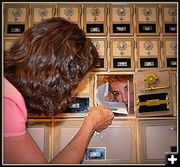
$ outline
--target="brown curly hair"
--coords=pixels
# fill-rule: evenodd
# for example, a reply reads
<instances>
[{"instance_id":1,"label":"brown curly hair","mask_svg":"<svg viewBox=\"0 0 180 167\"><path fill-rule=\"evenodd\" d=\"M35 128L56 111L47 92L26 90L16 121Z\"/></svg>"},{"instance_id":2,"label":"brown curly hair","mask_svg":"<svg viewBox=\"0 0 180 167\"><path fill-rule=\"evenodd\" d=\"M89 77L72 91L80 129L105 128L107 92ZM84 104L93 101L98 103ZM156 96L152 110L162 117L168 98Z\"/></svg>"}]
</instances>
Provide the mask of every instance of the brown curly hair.
<instances>
[{"instance_id":1,"label":"brown curly hair","mask_svg":"<svg viewBox=\"0 0 180 167\"><path fill-rule=\"evenodd\" d=\"M4 75L22 94L25 100L28 112L39 114L52 115L52 116L64 111L72 102L73 98L71 95L73 90L77 88L78 84L85 76L89 72L93 69L98 61L98 54L96 49L89 38L86 37L84 32L77 25L59 17L47 19L33 26L24 32L21 38L18 39L9 50L4 52Z\"/></svg>"}]
</instances>

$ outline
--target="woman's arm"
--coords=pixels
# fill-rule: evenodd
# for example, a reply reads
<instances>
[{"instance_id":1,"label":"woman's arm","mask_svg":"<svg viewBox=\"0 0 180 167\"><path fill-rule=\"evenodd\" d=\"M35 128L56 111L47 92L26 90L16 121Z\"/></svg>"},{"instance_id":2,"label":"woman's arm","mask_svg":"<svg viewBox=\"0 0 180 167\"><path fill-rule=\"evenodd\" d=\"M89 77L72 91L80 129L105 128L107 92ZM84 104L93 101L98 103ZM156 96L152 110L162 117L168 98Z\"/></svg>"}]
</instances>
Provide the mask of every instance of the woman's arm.
<instances>
[{"instance_id":1,"label":"woman's arm","mask_svg":"<svg viewBox=\"0 0 180 167\"><path fill-rule=\"evenodd\" d=\"M88 121L85 121L82 126L74 137L69 143L54 159L51 163L70 163L68 164L76 163L80 163L83 159L86 148L88 144L93 133L93 129L90 125Z\"/></svg>"},{"instance_id":2,"label":"woman's arm","mask_svg":"<svg viewBox=\"0 0 180 167\"><path fill-rule=\"evenodd\" d=\"M114 116L112 112L107 108L106 107L98 106L100 107L91 108L89 113L87 117L84 121L82 126L78 132L75 136L63 150L59 153L57 155L50 163L60 163L58 164L66 163L70 164L79 163L83 160L84 154L92 135L94 131L101 131L106 128L112 123L112 120ZM4 161L5 163L22 164L29 164L48 163L43 154L38 147L28 132L26 134L21 136L15 137L5 137L4 140Z\"/></svg>"},{"instance_id":3,"label":"woman's arm","mask_svg":"<svg viewBox=\"0 0 180 167\"><path fill-rule=\"evenodd\" d=\"M91 108L89 113L82 126L78 132L75 136L69 143L54 159L51 163L70 163L68 164L75 163L79 163L83 160L85 151L88 145L92 135L94 131L101 131L109 126L112 122L112 120L114 116L112 112L106 107L102 106L97 106L99 107L95 107Z\"/></svg>"},{"instance_id":4,"label":"woman's arm","mask_svg":"<svg viewBox=\"0 0 180 167\"><path fill-rule=\"evenodd\" d=\"M4 163L7 164L34 164L43 163L47 163L47 162L43 154L40 150L37 145L34 141L30 134L28 132L24 135L12 137L4 137Z\"/></svg>"}]
</instances>

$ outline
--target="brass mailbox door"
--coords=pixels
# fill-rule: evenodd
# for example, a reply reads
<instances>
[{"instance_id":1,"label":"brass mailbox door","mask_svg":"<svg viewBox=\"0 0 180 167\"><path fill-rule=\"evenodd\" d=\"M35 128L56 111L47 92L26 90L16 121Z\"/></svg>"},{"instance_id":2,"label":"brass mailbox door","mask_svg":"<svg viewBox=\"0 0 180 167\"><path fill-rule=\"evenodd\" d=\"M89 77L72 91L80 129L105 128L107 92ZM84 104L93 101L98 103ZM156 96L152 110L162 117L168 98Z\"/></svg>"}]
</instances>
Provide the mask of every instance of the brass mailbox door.
<instances>
[{"instance_id":1,"label":"brass mailbox door","mask_svg":"<svg viewBox=\"0 0 180 167\"><path fill-rule=\"evenodd\" d=\"M167 5L161 5L162 15L162 26L163 24L162 29L163 35L177 35L177 5L175 4L167 4L169 5L165 4Z\"/></svg>"},{"instance_id":2,"label":"brass mailbox door","mask_svg":"<svg viewBox=\"0 0 180 167\"><path fill-rule=\"evenodd\" d=\"M7 36L20 36L26 29L27 31L28 25L29 9L29 5L19 4L12 4L14 5L9 4L4 6L5 13L4 18L4 35Z\"/></svg>"},{"instance_id":3,"label":"brass mailbox door","mask_svg":"<svg viewBox=\"0 0 180 167\"><path fill-rule=\"evenodd\" d=\"M121 38L112 38L114 39L110 39L110 71L130 71L134 70L134 43L133 39Z\"/></svg>"},{"instance_id":4,"label":"brass mailbox door","mask_svg":"<svg viewBox=\"0 0 180 167\"><path fill-rule=\"evenodd\" d=\"M95 38L91 38L91 40L96 48L98 52L99 56L99 62L97 66L95 67L94 71L107 71L108 65L108 61L107 57L108 59L107 52L107 40L103 38L97 38L99 39Z\"/></svg>"},{"instance_id":5,"label":"brass mailbox door","mask_svg":"<svg viewBox=\"0 0 180 167\"><path fill-rule=\"evenodd\" d=\"M136 128L135 123L132 119L132 121L115 121L111 126L99 133L97 132L94 133L86 150L86 152L82 163L84 164L91 163L95 163L99 164L104 163L117 163L115 164L122 163L136 163L136 157L135 130ZM59 151L63 149L75 135L78 131L82 124L82 120L77 120L65 121L59 122L58 119L55 124L54 143L54 148L53 157L55 157Z\"/></svg>"},{"instance_id":6,"label":"brass mailbox door","mask_svg":"<svg viewBox=\"0 0 180 167\"><path fill-rule=\"evenodd\" d=\"M101 132L95 132L91 139L91 140L87 148L83 163L87 164L90 163L97 163L97 164L101 163L122 164L122 163L127 164L136 163L136 157L135 130L135 125L133 120L131 121L119 120L121 121L114 121L113 124L106 129Z\"/></svg>"},{"instance_id":7,"label":"brass mailbox door","mask_svg":"<svg viewBox=\"0 0 180 167\"><path fill-rule=\"evenodd\" d=\"M147 71L140 71L135 73L135 88L134 88L136 93L135 97L136 103L135 108L136 116L138 117L159 116L164 116L171 115L171 117L173 113L172 102L173 104L172 97L172 88L170 82L171 78L170 71L168 70L151 70Z\"/></svg>"},{"instance_id":8,"label":"brass mailbox door","mask_svg":"<svg viewBox=\"0 0 180 167\"><path fill-rule=\"evenodd\" d=\"M13 44L18 38L16 37L5 37L3 43L4 41L3 46L4 44L4 50L7 50L11 48Z\"/></svg>"},{"instance_id":9,"label":"brass mailbox door","mask_svg":"<svg viewBox=\"0 0 180 167\"><path fill-rule=\"evenodd\" d=\"M136 15L136 31L137 35L159 35L159 6L157 4L151 5L153 4L137 4L135 5Z\"/></svg>"},{"instance_id":10,"label":"brass mailbox door","mask_svg":"<svg viewBox=\"0 0 180 167\"><path fill-rule=\"evenodd\" d=\"M85 4L83 8L84 12L84 20L83 18L84 24L84 30L88 36L97 35L107 35L107 7L106 5L98 4Z\"/></svg>"},{"instance_id":11,"label":"brass mailbox door","mask_svg":"<svg viewBox=\"0 0 180 167\"><path fill-rule=\"evenodd\" d=\"M172 38L164 38L163 41L163 52L162 59L164 63L163 62L164 67L163 65L164 68L168 68L175 69L176 71L177 65L177 39L174 37L170 37Z\"/></svg>"},{"instance_id":12,"label":"brass mailbox door","mask_svg":"<svg viewBox=\"0 0 180 167\"><path fill-rule=\"evenodd\" d=\"M44 5L38 4L32 4L31 7L31 26L40 22L46 19L51 18L55 16L55 5L48 5L42 4Z\"/></svg>"},{"instance_id":13,"label":"brass mailbox door","mask_svg":"<svg viewBox=\"0 0 180 167\"><path fill-rule=\"evenodd\" d=\"M132 5L110 5L110 25L109 27L110 35L115 36L126 36L133 35L133 11L134 13Z\"/></svg>"},{"instance_id":14,"label":"brass mailbox door","mask_svg":"<svg viewBox=\"0 0 180 167\"><path fill-rule=\"evenodd\" d=\"M137 44L137 54L136 58L137 66L138 69L153 69L160 68L161 49L160 46L160 39L150 38L138 38L136 42Z\"/></svg>"},{"instance_id":15,"label":"brass mailbox door","mask_svg":"<svg viewBox=\"0 0 180 167\"><path fill-rule=\"evenodd\" d=\"M166 120L167 119L159 120L161 119L154 120L150 119L152 120L139 120L138 132L139 136L139 149L140 153L139 156L140 163L159 164L159 163L164 164L165 164L165 153L168 152L176 152L177 148L177 121L176 119Z\"/></svg>"},{"instance_id":16,"label":"brass mailbox door","mask_svg":"<svg viewBox=\"0 0 180 167\"><path fill-rule=\"evenodd\" d=\"M82 9L81 5L77 4L58 4L57 7L57 15L58 17L62 17L79 25L79 27L82 27L81 22Z\"/></svg>"}]
</instances>

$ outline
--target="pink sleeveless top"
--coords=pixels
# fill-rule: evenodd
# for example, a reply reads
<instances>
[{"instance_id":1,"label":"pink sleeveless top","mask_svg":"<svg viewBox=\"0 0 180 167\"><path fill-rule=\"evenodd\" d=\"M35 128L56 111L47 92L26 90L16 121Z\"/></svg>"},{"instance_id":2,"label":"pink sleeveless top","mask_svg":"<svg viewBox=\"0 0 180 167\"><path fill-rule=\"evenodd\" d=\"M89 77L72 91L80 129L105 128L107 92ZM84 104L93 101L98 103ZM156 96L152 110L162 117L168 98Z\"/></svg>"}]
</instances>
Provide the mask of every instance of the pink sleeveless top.
<instances>
[{"instance_id":1,"label":"pink sleeveless top","mask_svg":"<svg viewBox=\"0 0 180 167\"><path fill-rule=\"evenodd\" d=\"M27 110L25 104L24 99L19 91L5 78L3 78L3 89L4 87L3 94L3 131L4 137L9 137L18 136L22 135L26 133L26 128L27 114Z\"/></svg>"}]
</instances>

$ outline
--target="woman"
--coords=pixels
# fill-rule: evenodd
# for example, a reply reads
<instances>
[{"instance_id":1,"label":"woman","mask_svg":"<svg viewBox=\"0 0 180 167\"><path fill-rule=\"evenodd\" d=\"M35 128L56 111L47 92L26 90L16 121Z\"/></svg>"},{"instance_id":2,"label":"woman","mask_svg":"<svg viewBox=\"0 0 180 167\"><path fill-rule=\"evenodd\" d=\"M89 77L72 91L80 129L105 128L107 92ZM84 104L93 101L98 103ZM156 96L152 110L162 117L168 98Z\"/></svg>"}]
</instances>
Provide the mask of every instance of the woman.
<instances>
[{"instance_id":1,"label":"woman","mask_svg":"<svg viewBox=\"0 0 180 167\"><path fill-rule=\"evenodd\" d=\"M110 88L108 95L104 97L104 100L109 102L113 101L112 102L116 101L114 102L121 102L125 103L126 107L128 107L128 83L129 77L124 75L115 75L113 76L108 76L104 78L104 83L109 82Z\"/></svg>"},{"instance_id":2,"label":"woman","mask_svg":"<svg viewBox=\"0 0 180 167\"><path fill-rule=\"evenodd\" d=\"M82 30L75 24L69 22L62 18L57 17L55 18L47 19L40 23L35 25L24 32L21 38L14 43L10 50L6 51L4 55L4 114L4 163L13 163L22 164L29 163L33 164L42 163L47 163L47 161L42 153L27 131L25 126L28 112L48 115L53 116L64 111L67 107L71 105L75 96L76 89L85 76L94 68L98 60L98 54L91 41L87 38ZM50 163L80 163L83 159L86 148L94 131L100 131L108 127L112 122L114 115L107 107L100 106L89 109L90 111L82 126L74 138L70 142Z\"/></svg>"}]
</instances>

